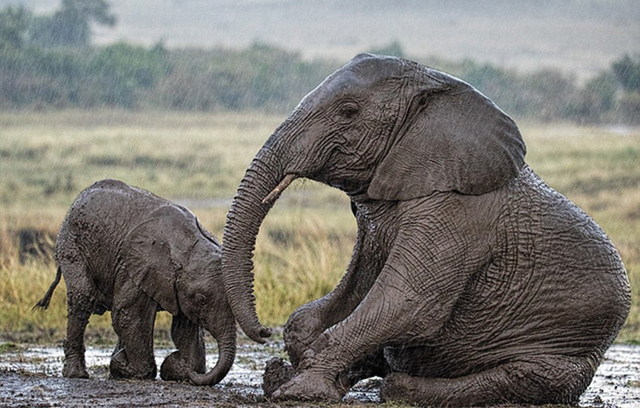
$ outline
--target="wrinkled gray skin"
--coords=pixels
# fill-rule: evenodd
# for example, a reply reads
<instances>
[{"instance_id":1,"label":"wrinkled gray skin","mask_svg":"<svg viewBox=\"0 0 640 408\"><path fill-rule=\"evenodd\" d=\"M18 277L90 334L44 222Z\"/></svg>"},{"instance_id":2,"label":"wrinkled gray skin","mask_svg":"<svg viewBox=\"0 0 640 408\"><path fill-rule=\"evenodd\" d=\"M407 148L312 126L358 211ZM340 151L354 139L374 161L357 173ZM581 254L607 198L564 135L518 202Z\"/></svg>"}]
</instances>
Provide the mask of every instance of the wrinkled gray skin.
<instances>
[{"instance_id":1,"label":"wrinkled gray skin","mask_svg":"<svg viewBox=\"0 0 640 408\"><path fill-rule=\"evenodd\" d=\"M247 170L230 209L224 234L223 279L234 314L245 333L259 343L271 334L257 319L253 294L252 253L258 229L274 201L292 177L306 177L340 189L350 196L355 208L358 230L353 256L343 279L331 293L295 310L285 327L286 348L297 373L273 393L274 398L337 401L357 379L377 374L385 377L381 392L383 400L405 400L425 405L452 406L502 403L574 403L587 387L605 351L617 335L630 308L630 287L619 253L596 223L571 202L545 184L524 162L525 147L515 122L473 87L451 76L402 59L360 54L314 89L264 144Z\"/></svg>"},{"instance_id":2,"label":"wrinkled gray skin","mask_svg":"<svg viewBox=\"0 0 640 408\"><path fill-rule=\"evenodd\" d=\"M220 246L188 209L116 180L101 180L83 191L73 204L61 227L56 243L57 277L46 295L36 306L46 308L62 273L66 281L68 309L67 337L64 343L65 358L63 372L64 377L88 377L85 365L84 332L91 314L102 314L109 309L112 313L112 323L119 340L110 363L110 377L155 379L157 370L153 353L153 330L157 310L166 310L173 315L171 334L177 350L166 358L161 367L161 377L166 380L190 380L197 385L212 385L223 379L233 364L236 348L236 325L223 289L220 268ZM202 328L210 332L219 344L219 357L216 365L205 374L205 351Z\"/></svg>"}]
</instances>

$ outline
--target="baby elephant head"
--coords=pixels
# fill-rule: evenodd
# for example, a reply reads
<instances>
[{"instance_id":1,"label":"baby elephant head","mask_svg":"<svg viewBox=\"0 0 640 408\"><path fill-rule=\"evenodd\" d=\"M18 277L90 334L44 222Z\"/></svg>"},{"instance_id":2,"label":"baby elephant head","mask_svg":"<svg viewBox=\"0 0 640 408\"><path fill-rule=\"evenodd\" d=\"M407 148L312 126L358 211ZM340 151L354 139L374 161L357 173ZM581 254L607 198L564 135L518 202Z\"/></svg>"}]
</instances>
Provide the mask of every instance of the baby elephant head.
<instances>
[{"instance_id":1,"label":"baby elephant head","mask_svg":"<svg viewBox=\"0 0 640 408\"><path fill-rule=\"evenodd\" d=\"M220 271L221 261L221 247L216 241L199 223L195 216L188 209L175 205L167 205L153 212L150 217L139 224L129 233L125 242L125 270L144 292L157 301L160 306L174 316L183 315L192 322L207 330L217 340L219 347L219 358L214 368L205 374L189 373L190 380L197 385L213 385L222 380L230 369L234 361L236 349L236 329L235 320L226 298Z\"/></svg>"}]
</instances>

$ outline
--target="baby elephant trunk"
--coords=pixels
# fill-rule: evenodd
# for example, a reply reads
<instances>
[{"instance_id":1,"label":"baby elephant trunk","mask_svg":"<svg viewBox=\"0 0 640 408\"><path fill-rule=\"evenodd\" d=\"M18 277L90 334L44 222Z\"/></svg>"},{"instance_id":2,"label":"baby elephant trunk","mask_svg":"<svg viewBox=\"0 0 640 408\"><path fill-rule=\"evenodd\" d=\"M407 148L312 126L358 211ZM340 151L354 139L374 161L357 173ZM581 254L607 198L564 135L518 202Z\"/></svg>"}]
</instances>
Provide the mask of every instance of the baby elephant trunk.
<instances>
[{"instance_id":1,"label":"baby elephant trunk","mask_svg":"<svg viewBox=\"0 0 640 408\"><path fill-rule=\"evenodd\" d=\"M236 331L235 320L232 318L224 324L224 328L220 334L216 335L216 331L209 330L212 335L216 338L218 345L219 353L217 363L209 372L202 374L195 372L190 372L189 377L192 383L196 385L214 385L220 382L227 374L231 368L234 362L236 350Z\"/></svg>"}]
</instances>

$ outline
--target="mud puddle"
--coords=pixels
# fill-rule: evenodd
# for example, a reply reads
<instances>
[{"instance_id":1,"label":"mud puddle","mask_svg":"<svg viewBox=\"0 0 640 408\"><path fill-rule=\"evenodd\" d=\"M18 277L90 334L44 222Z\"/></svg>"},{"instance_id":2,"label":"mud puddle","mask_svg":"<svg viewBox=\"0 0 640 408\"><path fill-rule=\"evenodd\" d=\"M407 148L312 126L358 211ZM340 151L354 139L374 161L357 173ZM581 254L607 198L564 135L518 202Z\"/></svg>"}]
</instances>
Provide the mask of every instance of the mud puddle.
<instances>
[{"instance_id":1,"label":"mud puddle","mask_svg":"<svg viewBox=\"0 0 640 408\"><path fill-rule=\"evenodd\" d=\"M0 356L0 406L5 407L163 407L188 407L195 406L228 407L242 406L251 407L271 407L278 406L264 399L261 388L264 365L269 358L276 356L283 350L282 344L273 343L268 347L258 345L244 344L239 345L236 361L229 375L219 384L213 387L197 387L182 383L159 381L116 381L108 379L108 367L111 350L106 348L88 347L86 355L88 370L92 379L66 379L61 376L63 353L61 347L26 347L18 346L5 350ZM585 407L628 408L640 407L640 346L614 345L607 353L592 383L581 399L580 405ZM345 398L349 405L379 403L378 393L379 380L372 379L359 383ZM156 359L158 366L173 349L156 349ZM207 367L213 367L218 352L212 348L207 352ZM287 404L287 406L312 407L316 404Z\"/></svg>"}]
</instances>

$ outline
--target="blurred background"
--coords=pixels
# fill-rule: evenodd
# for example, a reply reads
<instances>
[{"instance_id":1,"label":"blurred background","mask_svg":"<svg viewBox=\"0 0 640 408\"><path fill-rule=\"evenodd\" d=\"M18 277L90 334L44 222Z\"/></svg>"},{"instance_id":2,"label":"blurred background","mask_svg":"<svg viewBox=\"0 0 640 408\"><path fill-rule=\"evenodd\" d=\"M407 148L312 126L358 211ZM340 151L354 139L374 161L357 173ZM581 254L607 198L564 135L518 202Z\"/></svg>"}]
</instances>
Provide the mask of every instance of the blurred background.
<instances>
[{"instance_id":1,"label":"blurred background","mask_svg":"<svg viewBox=\"0 0 640 408\"><path fill-rule=\"evenodd\" d=\"M59 341L64 336L65 312L64 288L59 288L48 312L36 314L30 308L43 294L56 273L51 251L58 227L72 201L81 190L100 178L116 178L189 206L219 239L230 200L253 154L305 94L360 51L405 57L458 76L485 93L519 123L529 151L527 161L549 184L579 204L603 226L622 254L634 287L633 310L618 341L640 342L640 8L634 0L532 0L525 2L502 0L368 0L0 0L0 339L16 341ZM296 187L287 191L264 223L256 250L256 292L259 314L267 324L281 325L294 308L331 290L346 268L354 240L355 224L344 194L312 182L296 181ZM109 316L102 316L88 327L94 341L112 341ZM160 316L159 330L166 334L167 316Z\"/></svg>"}]
</instances>

